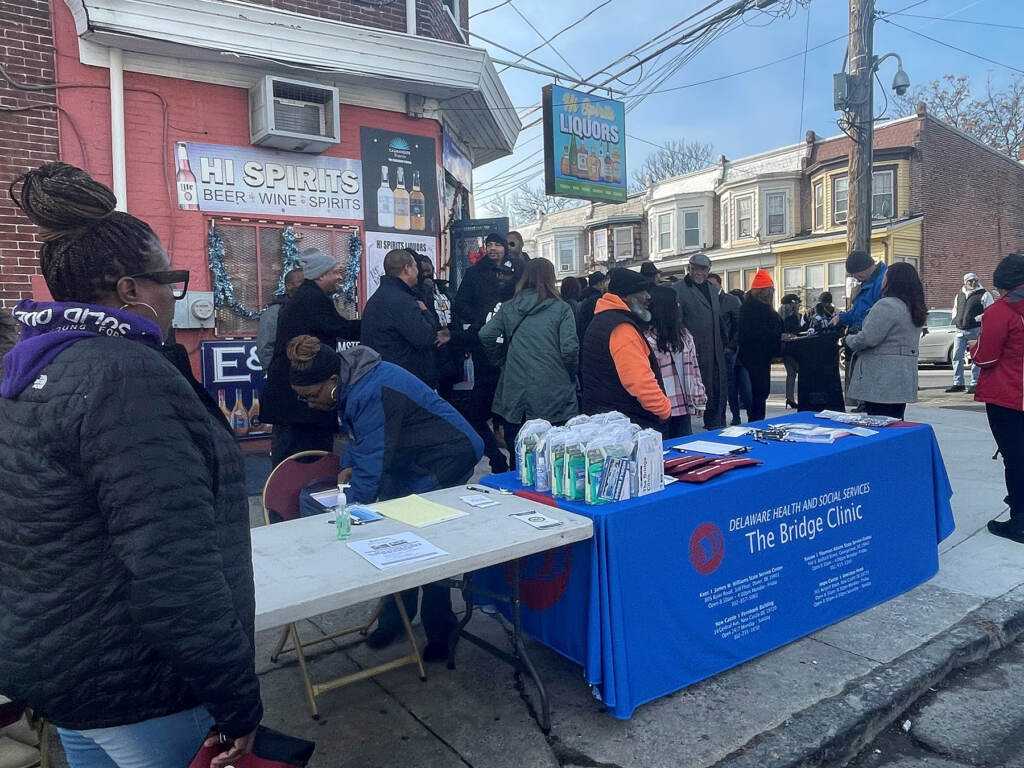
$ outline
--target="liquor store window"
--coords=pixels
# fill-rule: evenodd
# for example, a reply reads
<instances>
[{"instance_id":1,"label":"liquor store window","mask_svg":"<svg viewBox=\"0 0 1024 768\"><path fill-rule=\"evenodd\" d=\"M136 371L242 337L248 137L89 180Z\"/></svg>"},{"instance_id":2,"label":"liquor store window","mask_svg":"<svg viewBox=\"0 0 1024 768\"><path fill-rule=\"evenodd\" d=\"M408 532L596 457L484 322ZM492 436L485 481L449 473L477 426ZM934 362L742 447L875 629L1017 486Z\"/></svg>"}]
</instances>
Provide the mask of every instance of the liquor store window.
<instances>
[{"instance_id":1,"label":"liquor store window","mask_svg":"<svg viewBox=\"0 0 1024 768\"><path fill-rule=\"evenodd\" d=\"M672 213L664 213L658 215L658 251L666 251L672 249Z\"/></svg>"},{"instance_id":2,"label":"liquor store window","mask_svg":"<svg viewBox=\"0 0 1024 768\"><path fill-rule=\"evenodd\" d=\"M621 261L633 258L634 254L634 248L633 227L618 227L613 230L614 256L614 261Z\"/></svg>"},{"instance_id":3,"label":"liquor store window","mask_svg":"<svg viewBox=\"0 0 1024 768\"><path fill-rule=\"evenodd\" d=\"M683 216L684 224L684 247L700 247L700 215L699 211L686 211Z\"/></svg>"},{"instance_id":4,"label":"liquor store window","mask_svg":"<svg viewBox=\"0 0 1024 768\"><path fill-rule=\"evenodd\" d=\"M737 220L736 233L737 238L748 238L752 236L753 212L753 195L749 195L735 199L736 212Z\"/></svg>"},{"instance_id":5,"label":"liquor store window","mask_svg":"<svg viewBox=\"0 0 1024 768\"><path fill-rule=\"evenodd\" d=\"M839 176L833 178L832 182L833 218L833 224L843 224L847 221L848 211L848 197L849 193L847 176Z\"/></svg>"},{"instance_id":6,"label":"liquor store window","mask_svg":"<svg viewBox=\"0 0 1024 768\"><path fill-rule=\"evenodd\" d=\"M599 263L605 263L608 259L608 235L607 230L597 230L593 232L593 250L594 260Z\"/></svg>"},{"instance_id":7,"label":"liquor store window","mask_svg":"<svg viewBox=\"0 0 1024 768\"><path fill-rule=\"evenodd\" d=\"M284 229L289 225L282 222L264 223L228 220L215 220L215 228L224 245L224 267L233 285L235 299L249 310L260 310L271 302L279 285L283 264ZM305 225L293 225L297 251L314 246L331 255L345 268L349 254L349 240L352 230L348 228ZM215 313L215 332L217 336L255 336L258 329L258 320L241 317L226 307L221 307ZM334 300L340 315L351 319L357 317L358 297L355 303L344 298Z\"/></svg>"}]
</instances>

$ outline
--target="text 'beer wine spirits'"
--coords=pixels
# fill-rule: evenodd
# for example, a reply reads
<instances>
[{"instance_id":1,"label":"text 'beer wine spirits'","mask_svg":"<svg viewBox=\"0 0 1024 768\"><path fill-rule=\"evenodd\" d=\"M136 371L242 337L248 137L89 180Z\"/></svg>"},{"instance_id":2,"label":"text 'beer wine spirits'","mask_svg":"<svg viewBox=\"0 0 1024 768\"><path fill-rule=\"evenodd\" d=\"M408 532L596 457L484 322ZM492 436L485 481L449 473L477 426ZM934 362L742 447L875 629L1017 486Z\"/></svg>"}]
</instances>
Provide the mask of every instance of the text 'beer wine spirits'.
<instances>
[{"instance_id":1,"label":"text 'beer wine spirits'","mask_svg":"<svg viewBox=\"0 0 1024 768\"><path fill-rule=\"evenodd\" d=\"M381 181L380 186L377 191L377 216L379 227L395 228L395 198L390 186L388 178L388 166L385 165L381 167Z\"/></svg>"},{"instance_id":2,"label":"text 'beer wine spirits'","mask_svg":"<svg viewBox=\"0 0 1024 768\"><path fill-rule=\"evenodd\" d=\"M411 229L417 231L422 231L426 229L425 210L425 198L420 186L420 171L414 171L412 175L413 190L410 194L410 207Z\"/></svg>"},{"instance_id":3,"label":"text 'beer wine spirits'","mask_svg":"<svg viewBox=\"0 0 1024 768\"><path fill-rule=\"evenodd\" d=\"M176 177L176 182L179 208L185 210L199 210L196 178L190 168L185 143L177 143L177 149L178 169Z\"/></svg>"},{"instance_id":4,"label":"text 'beer wine spirits'","mask_svg":"<svg viewBox=\"0 0 1024 768\"><path fill-rule=\"evenodd\" d=\"M242 400L241 389L236 389L236 401L231 412L230 424L235 435L240 437L245 436L249 433L250 423L248 413Z\"/></svg>"},{"instance_id":5,"label":"text 'beer wine spirits'","mask_svg":"<svg viewBox=\"0 0 1024 768\"><path fill-rule=\"evenodd\" d=\"M394 225L395 229L406 231L410 229L410 195L405 186L404 169L402 166L397 168L396 186L394 192Z\"/></svg>"}]
</instances>

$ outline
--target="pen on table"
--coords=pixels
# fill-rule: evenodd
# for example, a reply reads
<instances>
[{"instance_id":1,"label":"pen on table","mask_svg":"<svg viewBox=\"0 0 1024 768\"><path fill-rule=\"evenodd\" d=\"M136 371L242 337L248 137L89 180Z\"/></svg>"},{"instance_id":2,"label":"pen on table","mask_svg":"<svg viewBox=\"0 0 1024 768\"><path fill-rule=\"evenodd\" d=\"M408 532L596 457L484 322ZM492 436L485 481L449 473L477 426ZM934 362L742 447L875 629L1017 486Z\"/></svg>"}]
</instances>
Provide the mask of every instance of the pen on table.
<instances>
[{"instance_id":1,"label":"pen on table","mask_svg":"<svg viewBox=\"0 0 1024 768\"><path fill-rule=\"evenodd\" d=\"M467 490L478 492L486 493L488 494L492 492L489 489L477 486L467 485Z\"/></svg>"}]
</instances>

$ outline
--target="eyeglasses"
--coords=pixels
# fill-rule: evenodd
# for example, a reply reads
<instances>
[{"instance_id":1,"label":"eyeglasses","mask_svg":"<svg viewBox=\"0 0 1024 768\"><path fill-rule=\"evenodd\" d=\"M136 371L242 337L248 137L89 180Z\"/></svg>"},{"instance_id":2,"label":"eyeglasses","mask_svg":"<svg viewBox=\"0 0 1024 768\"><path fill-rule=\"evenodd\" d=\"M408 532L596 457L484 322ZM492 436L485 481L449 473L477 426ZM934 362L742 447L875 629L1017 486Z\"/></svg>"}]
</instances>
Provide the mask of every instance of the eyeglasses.
<instances>
[{"instance_id":1,"label":"eyeglasses","mask_svg":"<svg viewBox=\"0 0 1024 768\"><path fill-rule=\"evenodd\" d=\"M187 292L190 276L189 270L166 270L152 272L138 273L125 276L135 279L143 279L163 285L168 285L171 289L174 300L180 300L184 298Z\"/></svg>"}]
</instances>

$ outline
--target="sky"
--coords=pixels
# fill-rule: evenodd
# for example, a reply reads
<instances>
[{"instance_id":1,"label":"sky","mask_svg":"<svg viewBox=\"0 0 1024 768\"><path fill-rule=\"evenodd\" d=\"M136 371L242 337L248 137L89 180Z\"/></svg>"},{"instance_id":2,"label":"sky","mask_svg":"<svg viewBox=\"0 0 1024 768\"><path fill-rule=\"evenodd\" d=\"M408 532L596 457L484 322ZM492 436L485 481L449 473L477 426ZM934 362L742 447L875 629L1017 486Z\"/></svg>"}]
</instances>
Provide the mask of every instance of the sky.
<instances>
[{"instance_id":1,"label":"sky","mask_svg":"<svg viewBox=\"0 0 1024 768\"><path fill-rule=\"evenodd\" d=\"M849 22L849 0L780 0L775 6L793 5L791 15L750 14L698 52L690 48L692 58L658 87L658 91L641 102L626 117L628 168L638 167L656 144L679 139L712 143L714 157L738 158L801 141L809 128L822 137L839 134L833 102L833 73L841 71ZM711 2L707 0L511 0L488 12L502 0L470 0L470 43L487 49L493 59L513 61L518 57L497 46L524 53L603 3L593 14L552 41L557 53L546 45L521 64L571 75L573 68L587 78ZM891 51L898 53L914 87L948 74L968 75L979 89L990 76L995 87L1005 87L1016 71L1024 72L1024 17L1022 0L876 0L877 12L904 12L887 18L906 29L879 20L875 25L874 52L880 56ZM521 132L514 155L487 164L473 172L477 215L485 214L488 200L521 182L543 184L540 125ZM542 86L553 81L551 76L495 66L520 116L539 101ZM878 72L885 89L875 86L875 114L881 114L897 67L895 59L886 60ZM688 47L680 45L644 67L645 76ZM791 55L787 61L714 82L681 87L739 72ZM628 92L641 70L633 70L612 86ZM524 125L541 116L539 110L523 119ZM614 66L615 74L632 61ZM725 0L714 11L732 4ZM943 42L970 53L953 50Z\"/></svg>"}]
</instances>

